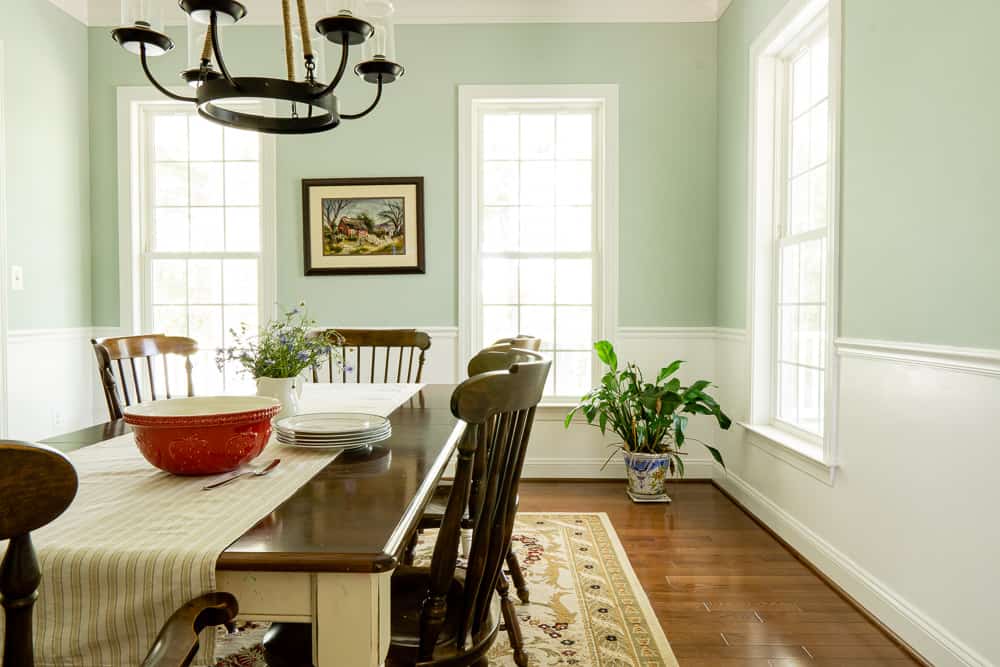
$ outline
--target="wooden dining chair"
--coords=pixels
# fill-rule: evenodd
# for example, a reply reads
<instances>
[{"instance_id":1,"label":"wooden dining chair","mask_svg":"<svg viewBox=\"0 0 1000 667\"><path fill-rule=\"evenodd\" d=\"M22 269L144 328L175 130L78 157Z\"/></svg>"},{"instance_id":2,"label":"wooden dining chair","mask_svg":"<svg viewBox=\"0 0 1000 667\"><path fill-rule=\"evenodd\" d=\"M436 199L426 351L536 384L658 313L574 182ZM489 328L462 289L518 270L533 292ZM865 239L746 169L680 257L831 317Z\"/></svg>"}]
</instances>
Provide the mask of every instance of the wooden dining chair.
<instances>
[{"instance_id":1,"label":"wooden dining chair","mask_svg":"<svg viewBox=\"0 0 1000 667\"><path fill-rule=\"evenodd\" d=\"M498 339L491 347L505 345L514 348L523 349L538 352L541 348L541 339L537 337L525 335L519 335L514 337Z\"/></svg>"},{"instance_id":2,"label":"wooden dining chair","mask_svg":"<svg viewBox=\"0 0 1000 667\"><path fill-rule=\"evenodd\" d=\"M355 382L384 383L397 382L420 383L428 349L431 345L431 339L427 333L414 329L338 329L318 332L314 334L326 338L331 347L331 351L324 365L312 367L312 378L314 382L335 382L339 373L340 382L348 382L349 369L353 369ZM336 363L335 351L340 353L341 364Z\"/></svg>"},{"instance_id":3,"label":"wooden dining chair","mask_svg":"<svg viewBox=\"0 0 1000 667\"><path fill-rule=\"evenodd\" d=\"M496 344L481 351L471 359L468 365L468 373L471 378L483 373L510 369L515 364L543 360L542 356L529 350L509 347L509 344ZM445 482L438 485L421 518L419 526L421 531L439 527L442 523L452 483ZM530 601L530 593L516 554L511 550L507 556L507 565L519 599L526 604ZM473 488L473 498L484 483L483 477L486 473L486 453L478 455L474 463ZM463 554L468 552L470 532L476 520L475 508L471 506L463 519ZM406 559L411 563L417 540L415 535L408 548Z\"/></svg>"},{"instance_id":4,"label":"wooden dining chair","mask_svg":"<svg viewBox=\"0 0 1000 667\"><path fill-rule=\"evenodd\" d=\"M41 580L40 568L31 540L31 533L59 517L72 503L78 488L77 474L68 458L54 449L24 442L0 440L0 541L9 540L0 568L0 600L5 616L2 667L34 667L32 615ZM229 593L212 593L192 600L172 615L160 633L141 667L185 667L191 664L199 648L198 635L206 627L231 624L238 612L237 600Z\"/></svg>"},{"instance_id":5,"label":"wooden dining chair","mask_svg":"<svg viewBox=\"0 0 1000 667\"><path fill-rule=\"evenodd\" d=\"M135 336L95 339L91 341L98 363L98 369L111 421L122 418L124 408L135 403L179 396L194 396L192 372L193 368L191 358L199 351L195 339L159 334ZM183 356L186 382L185 394L178 394L171 390L169 360L171 356ZM161 376L163 387L157 391L157 375Z\"/></svg>"},{"instance_id":6,"label":"wooden dining chair","mask_svg":"<svg viewBox=\"0 0 1000 667\"><path fill-rule=\"evenodd\" d=\"M451 398L452 414L469 425L459 448L454 480L429 566L400 566L392 577L392 630L387 665L487 665L486 654L494 642L502 619L510 634L516 665L527 665L514 608L505 591L502 567L509 551L517 506L518 488L536 408L541 399L551 362L542 360L513 364L509 370L481 373L458 385ZM459 572L457 560L463 518L471 506L476 517L467 567ZM479 489L474 487L476 457L481 457L486 466Z\"/></svg>"}]
</instances>

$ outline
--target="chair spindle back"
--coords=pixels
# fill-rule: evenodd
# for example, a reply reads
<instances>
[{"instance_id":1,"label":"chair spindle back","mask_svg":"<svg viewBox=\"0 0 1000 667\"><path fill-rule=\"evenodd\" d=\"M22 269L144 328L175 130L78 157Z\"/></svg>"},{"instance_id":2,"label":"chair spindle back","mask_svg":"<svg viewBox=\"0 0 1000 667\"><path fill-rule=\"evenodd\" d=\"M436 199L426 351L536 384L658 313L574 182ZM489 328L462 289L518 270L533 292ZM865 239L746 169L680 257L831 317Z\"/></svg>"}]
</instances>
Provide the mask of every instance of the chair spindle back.
<instances>
[{"instance_id":1,"label":"chair spindle back","mask_svg":"<svg viewBox=\"0 0 1000 667\"><path fill-rule=\"evenodd\" d=\"M149 400L194 395L192 358L198 351L197 342L191 338L152 334L135 336L97 339L91 341L98 361L98 368L111 420L121 419L124 407ZM168 360L171 355L183 357L186 388L183 394L172 392L170 382L171 373ZM157 392L157 377L162 378L163 391ZM144 389L148 389L148 394L144 394ZM155 357L161 358L154 362Z\"/></svg>"},{"instance_id":2,"label":"chair spindle back","mask_svg":"<svg viewBox=\"0 0 1000 667\"><path fill-rule=\"evenodd\" d=\"M331 346L331 352L323 366L314 366L312 370L313 382L349 382L349 376L353 373L355 383L417 383L421 382L427 351L431 344L430 336L424 332L412 329L371 330L362 329L342 329L319 332L315 334L326 338ZM340 351L341 361L339 368L333 351Z\"/></svg>"},{"instance_id":3,"label":"chair spindle back","mask_svg":"<svg viewBox=\"0 0 1000 667\"><path fill-rule=\"evenodd\" d=\"M460 648L487 629L484 625L489 615L501 569L509 549L517 503L517 491L537 404L541 400L551 361L533 361L513 365L509 370L482 373L463 382L452 394L451 407L454 415L469 425L459 449L454 481L431 561L430 587L421 613L420 658L430 659L447 614L447 595L455 574L462 518L470 501L470 491L474 474L473 461L477 453L485 453L486 467L485 484L476 510L457 641Z\"/></svg>"}]
</instances>

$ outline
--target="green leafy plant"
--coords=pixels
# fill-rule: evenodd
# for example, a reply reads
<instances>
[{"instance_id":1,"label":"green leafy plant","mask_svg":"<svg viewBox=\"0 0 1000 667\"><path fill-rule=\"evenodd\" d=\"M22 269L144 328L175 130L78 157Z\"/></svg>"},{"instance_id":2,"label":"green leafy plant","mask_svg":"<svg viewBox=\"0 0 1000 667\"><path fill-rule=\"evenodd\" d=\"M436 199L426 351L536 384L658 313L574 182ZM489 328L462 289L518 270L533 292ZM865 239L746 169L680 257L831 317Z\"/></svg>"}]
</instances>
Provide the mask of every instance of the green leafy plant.
<instances>
[{"instance_id":1,"label":"green leafy plant","mask_svg":"<svg viewBox=\"0 0 1000 667\"><path fill-rule=\"evenodd\" d=\"M317 336L312 333L317 323L308 317L304 303L300 302L296 308L286 312L282 318L271 321L257 331L252 331L246 323L241 323L239 330L229 329L235 343L232 347L217 349L216 361L221 371L228 361L237 361L243 366L243 370L256 378L295 378L305 370L338 353L336 348L331 346L330 336Z\"/></svg>"},{"instance_id":2,"label":"green leafy plant","mask_svg":"<svg viewBox=\"0 0 1000 667\"><path fill-rule=\"evenodd\" d=\"M568 428L577 412L582 412L588 423L599 427L604 434L609 430L621 438L618 448L631 453L664 454L670 457L672 466L681 475L685 475L681 449L687 440L694 440L705 446L719 465L726 466L718 449L685 434L690 414L714 416L722 430L731 427L731 421L714 398L704 391L711 386L711 381L701 380L684 387L679 378L674 377L683 362L678 360L661 369L654 382L647 381L635 363L628 363L620 370L617 356L611 342L604 340L595 343L594 348L600 361L609 368L601 380L601 384L585 394L566 417L564 425Z\"/></svg>"}]
</instances>

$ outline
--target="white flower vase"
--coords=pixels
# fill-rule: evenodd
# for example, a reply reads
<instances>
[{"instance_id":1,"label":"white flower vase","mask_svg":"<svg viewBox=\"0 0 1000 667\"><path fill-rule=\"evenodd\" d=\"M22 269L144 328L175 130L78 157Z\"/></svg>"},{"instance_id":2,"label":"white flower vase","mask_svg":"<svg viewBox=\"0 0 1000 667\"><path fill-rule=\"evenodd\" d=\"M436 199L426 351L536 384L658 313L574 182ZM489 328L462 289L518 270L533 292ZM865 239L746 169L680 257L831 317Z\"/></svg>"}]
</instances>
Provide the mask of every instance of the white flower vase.
<instances>
[{"instance_id":1,"label":"white flower vase","mask_svg":"<svg viewBox=\"0 0 1000 667\"><path fill-rule=\"evenodd\" d=\"M282 410L276 415L275 419L293 416L299 413L299 399L302 393L303 381L302 377L284 378L274 378L262 377L256 379L257 387L257 395L276 399L281 402Z\"/></svg>"}]
</instances>

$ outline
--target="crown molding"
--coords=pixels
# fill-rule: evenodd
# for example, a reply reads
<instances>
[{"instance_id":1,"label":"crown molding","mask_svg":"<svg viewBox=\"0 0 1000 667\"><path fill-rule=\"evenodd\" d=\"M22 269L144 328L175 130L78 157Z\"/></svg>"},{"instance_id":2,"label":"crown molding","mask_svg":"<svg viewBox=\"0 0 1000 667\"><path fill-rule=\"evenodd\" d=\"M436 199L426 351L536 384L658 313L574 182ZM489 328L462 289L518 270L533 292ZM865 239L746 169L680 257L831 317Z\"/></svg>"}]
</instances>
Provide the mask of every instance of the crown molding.
<instances>
[{"instance_id":1,"label":"crown molding","mask_svg":"<svg viewBox=\"0 0 1000 667\"><path fill-rule=\"evenodd\" d=\"M84 25L89 25L90 14L89 7L93 0L50 0L51 3Z\"/></svg>"},{"instance_id":2,"label":"crown molding","mask_svg":"<svg viewBox=\"0 0 1000 667\"><path fill-rule=\"evenodd\" d=\"M732 0L619 0L574 0L573 4L560 0L408 0L396 0L396 22L401 24L554 23L635 23L659 22L663 23L710 22L718 20ZM88 26L113 26L120 21L120 0L49 0ZM280 4L274 0L243 0L249 11L245 23L253 25L277 25L280 21ZM165 6L174 3L164 0Z\"/></svg>"}]
</instances>

